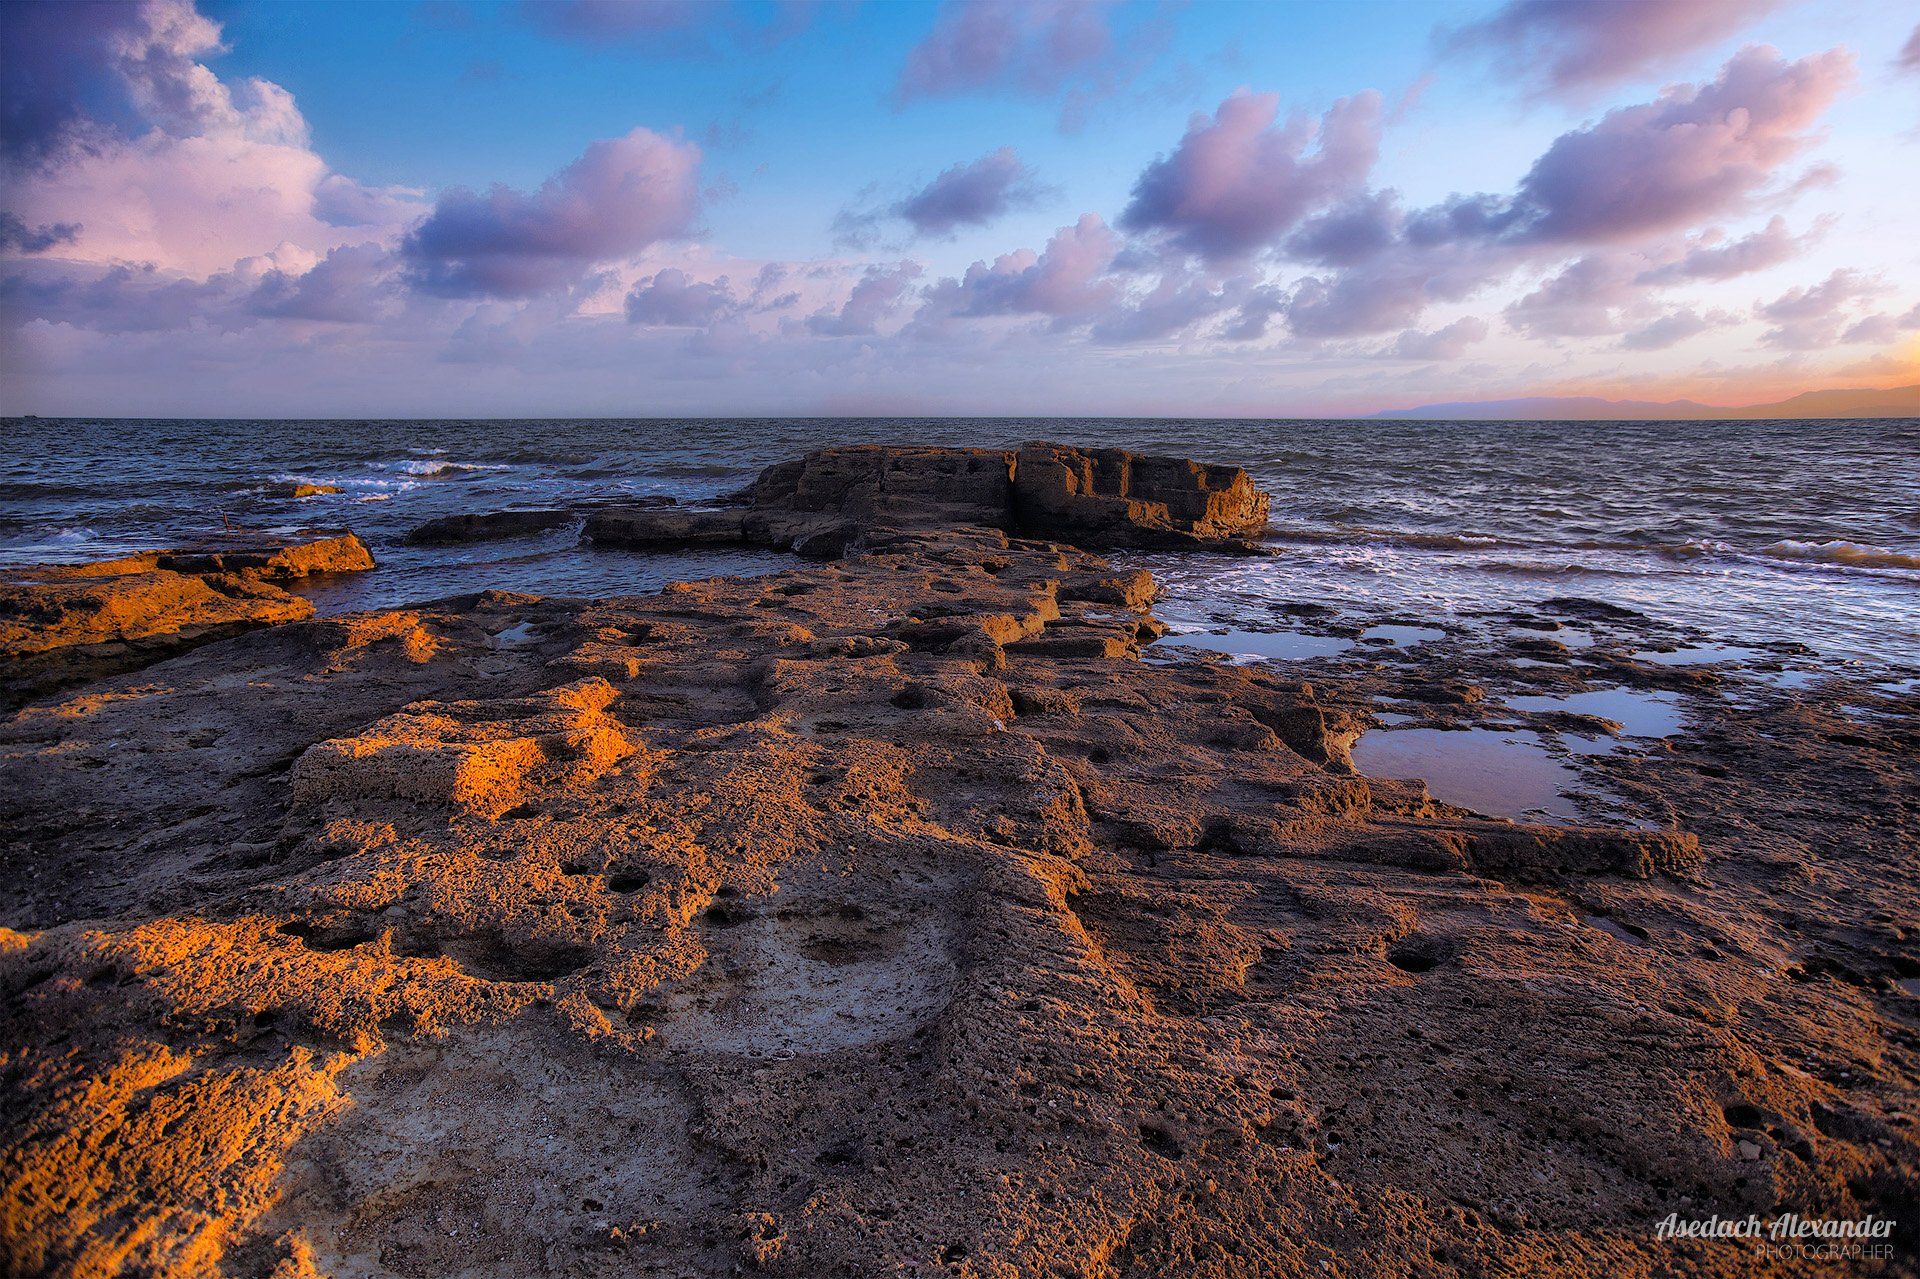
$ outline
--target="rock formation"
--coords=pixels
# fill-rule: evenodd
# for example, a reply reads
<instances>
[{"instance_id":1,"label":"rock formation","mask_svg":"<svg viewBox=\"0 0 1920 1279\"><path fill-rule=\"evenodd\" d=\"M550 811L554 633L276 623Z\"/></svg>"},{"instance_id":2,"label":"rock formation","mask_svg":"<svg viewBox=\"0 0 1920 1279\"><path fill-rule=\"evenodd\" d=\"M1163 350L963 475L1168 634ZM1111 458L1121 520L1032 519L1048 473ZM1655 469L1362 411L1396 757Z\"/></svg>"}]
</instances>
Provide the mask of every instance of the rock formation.
<instances>
[{"instance_id":1,"label":"rock formation","mask_svg":"<svg viewBox=\"0 0 1920 1279\"><path fill-rule=\"evenodd\" d=\"M88 564L15 570L0 574L0 697L10 701L66 683L141 666L197 645L260 626L304 619L314 612L311 603L288 592L281 584L310 574L363 571L375 566L369 551L356 536L342 535L287 545L237 537L208 547L153 552Z\"/></svg>"},{"instance_id":2,"label":"rock formation","mask_svg":"<svg viewBox=\"0 0 1920 1279\"><path fill-rule=\"evenodd\" d=\"M1118 449L1086 450L1035 442L1013 450L861 446L821 450L765 470L731 508L663 511L610 508L592 514L584 530L587 540L610 546L663 547L748 542L790 549L810 558L836 559L870 530L974 525L1087 546L1249 550L1266 525L1268 500L1241 469L1136 455Z\"/></svg>"},{"instance_id":3,"label":"rock formation","mask_svg":"<svg viewBox=\"0 0 1920 1279\"><path fill-rule=\"evenodd\" d=\"M492 512L451 515L428 520L411 531L405 540L414 544L459 543L529 535L565 526L575 517L568 509L518 509Z\"/></svg>"},{"instance_id":4,"label":"rock formation","mask_svg":"<svg viewBox=\"0 0 1920 1279\"><path fill-rule=\"evenodd\" d=\"M62 1275L819 1276L1741 1275L1769 1272L1743 1241L1656 1239L1666 1214L1884 1216L1912 1205L1919 1163L1912 1008L1833 975L1782 976L1828 893L1846 893L1851 917L1912 929L1913 840L1827 809L1818 868L1772 865L1734 834L1710 849L1682 830L1568 829L1494 821L1434 802L1421 785L1356 776L1348 749L1371 715L1365 703L1260 666L1140 659L1156 636L1153 578L1030 530L1071 525L1104 539L1243 537L1264 514L1230 473L1036 452L1017 453L833 450L765 475L737 517L833 519L856 531L859 553L763 578L683 582L653 596L580 603L489 592L429 606L271 627L25 707L0 729L0 1207L17 1273ZM1890 757L1850 778L1883 811L1916 809L1915 780ZM1647 945L1586 923L1598 913L1660 922ZM951 508L931 522L914 516L914 490Z\"/></svg>"}]
</instances>

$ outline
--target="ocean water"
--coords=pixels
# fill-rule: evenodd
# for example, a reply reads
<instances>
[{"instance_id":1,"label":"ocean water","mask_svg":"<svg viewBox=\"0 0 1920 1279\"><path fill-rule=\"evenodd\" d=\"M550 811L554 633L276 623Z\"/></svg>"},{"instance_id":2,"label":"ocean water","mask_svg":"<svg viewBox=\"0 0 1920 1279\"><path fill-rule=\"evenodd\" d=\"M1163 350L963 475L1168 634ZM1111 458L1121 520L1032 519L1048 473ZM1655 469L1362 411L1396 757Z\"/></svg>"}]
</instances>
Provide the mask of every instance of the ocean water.
<instances>
[{"instance_id":1,"label":"ocean water","mask_svg":"<svg viewBox=\"0 0 1920 1279\"><path fill-rule=\"evenodd\" d=\"M1288 600L1331 605L1365 618L1420 625L1572 595L1614 604L1729 645L1805 645L1809 661L1920 669L1920 421L1480 423L1387 421L1046 420L128 421L26 419L0 423L0 564L79 561L217 536L225 521L278 535L347 526L372 545L381 569L310 586L324 611L385 606L491 587L548 594L605 595L652 590L670 579L781 568L788 558L758 551L655 556L580 548L575 531L440 550L403 546L404 533L433 515L660 495L698 501L741 487L763 466L827 444L869 442L999 446L1037 438L1182 455L1245 466L1272 496L1272 557L1148 556L1181 608L1269 617ZM293 501L266 496L265 485L286 479L339 484L342 494Z\"/></svg>"}]
</instances>

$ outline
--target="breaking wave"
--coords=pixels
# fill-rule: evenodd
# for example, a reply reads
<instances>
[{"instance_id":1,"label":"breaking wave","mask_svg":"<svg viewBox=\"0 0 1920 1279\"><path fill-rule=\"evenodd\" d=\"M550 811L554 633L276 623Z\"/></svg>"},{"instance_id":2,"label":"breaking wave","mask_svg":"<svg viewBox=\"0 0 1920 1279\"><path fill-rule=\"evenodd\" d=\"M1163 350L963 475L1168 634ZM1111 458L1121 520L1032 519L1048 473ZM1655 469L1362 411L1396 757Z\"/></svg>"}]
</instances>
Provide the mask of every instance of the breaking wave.
<instances>
[{"instance_id":1,"label":"breaking wave","mask_svg":"<svg viewBox=\"0 0 1920 1279\"><path fill-rule=\"evenodd\" d=\"M1765 548L1762 553L1780 559L1836 565L1855 568L1920 570L1920 554L1905 553L1849 541L1833 541L1813 543L1784 539Z\"/></svg>"}]
</instances>

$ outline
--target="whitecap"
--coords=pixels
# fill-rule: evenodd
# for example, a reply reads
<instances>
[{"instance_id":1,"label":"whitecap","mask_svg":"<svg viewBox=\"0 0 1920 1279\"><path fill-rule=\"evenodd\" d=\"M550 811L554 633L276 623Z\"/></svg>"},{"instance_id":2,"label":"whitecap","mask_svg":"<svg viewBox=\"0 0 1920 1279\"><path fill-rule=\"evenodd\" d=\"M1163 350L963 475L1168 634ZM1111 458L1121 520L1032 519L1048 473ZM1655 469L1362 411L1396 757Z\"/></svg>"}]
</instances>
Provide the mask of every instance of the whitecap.
<instances>
[{"instance_id":1,"label":"whitecap","mask_svg":"<svg viewBox=\"0 0 1920 1279\"><path fill-rule=\"evenodd\" d=\"M1842 540L1814 543L1792 540L1783 540L1764 548L1762 553L1781 559L1872 569L1920 569L1920 554L1903 553L1865 544Z\"/></svg>"}]
</instances>

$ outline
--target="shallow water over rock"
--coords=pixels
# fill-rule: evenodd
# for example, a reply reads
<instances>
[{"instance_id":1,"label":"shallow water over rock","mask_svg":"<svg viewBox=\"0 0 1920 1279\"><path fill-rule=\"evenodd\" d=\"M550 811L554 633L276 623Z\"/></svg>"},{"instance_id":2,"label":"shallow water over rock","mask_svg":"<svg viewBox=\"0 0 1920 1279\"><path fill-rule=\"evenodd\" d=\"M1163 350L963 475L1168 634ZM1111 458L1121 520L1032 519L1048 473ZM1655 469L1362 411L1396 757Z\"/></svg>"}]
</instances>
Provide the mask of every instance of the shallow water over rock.
<instances>
[{"instance_id":1,"label":"shallow water over rock","mask_svg":"<svg viewBox=\"0 0 1920 1279\"><path fill-rule=\"evenodd\" d=\"M1529 730L1392 728L1365 733L1352 751L1355 768L1363 774L1398 779L1422 779L1435 799L1492 816L1577 821L1583 816L1572 794L1581 780L1572 766L1554 756L1539 735Z\"/></svg>"},{"instance_id":2,"label":"shallow water over rock","mask_svg":"<svg viewBox=\"0 0 1920 1279\"><path fill-rule=\"evenodd\" d=\"M1599 689L1559 696L1543 695L1524 695L1507 698L1507 704L1515 709L1530 712L1561 712L1595 716L1619 723L1627 736L1655 738L1670 736L1680 730L1683 720L1677 695L1670 692L1621 688Z\"/></svg>"},{"instance_id":3,"label":"shallow water over rock","mask_svg":"<svg viewBox=\"0 0 1920 1279\"><path fill-rule=\"evenodd\" d=\"M1234 630L1222 632L1194 632L1169 634L1160 641L1158 647L1162 649L1196 649L1222 653L1239 660L1275 659L1280 660L1300 660L1335 656L1353 647L1353 641L1342 637L1313 635L1292 631L1269 632Z\"/></svg>"}]
</instances>

